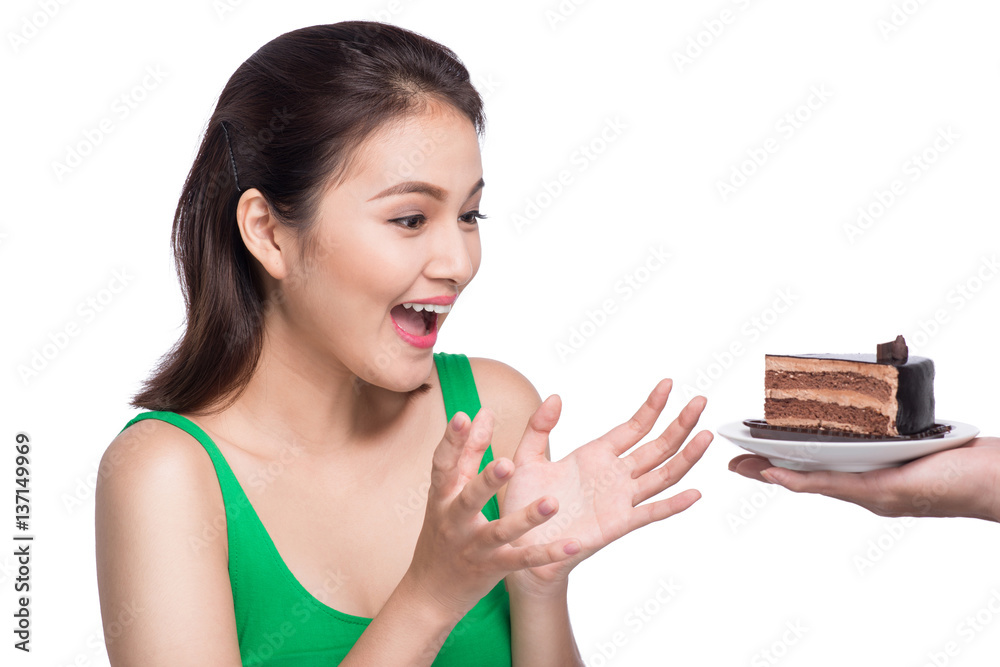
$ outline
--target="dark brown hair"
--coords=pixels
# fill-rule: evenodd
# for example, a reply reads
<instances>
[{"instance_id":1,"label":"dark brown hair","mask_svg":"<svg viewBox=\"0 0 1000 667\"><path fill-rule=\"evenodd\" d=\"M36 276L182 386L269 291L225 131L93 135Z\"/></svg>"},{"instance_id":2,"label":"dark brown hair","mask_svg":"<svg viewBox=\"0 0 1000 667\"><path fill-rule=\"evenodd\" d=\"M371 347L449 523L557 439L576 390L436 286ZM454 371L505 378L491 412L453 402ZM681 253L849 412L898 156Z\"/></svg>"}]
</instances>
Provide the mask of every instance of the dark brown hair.
<instances>
[{"instance_id":1,"label":"dark brown hair","mask_svg":"<svg viewBox=\"0 0 1000 667\"><path fill-rule=\"evenodd\" d=\"M186 330L131 402L137 408L197 413L228 397L227 406L238 398L255 371L262 350L264 314L267 299L252 256L244 246L236 221L236 209L241 191L258 188L279 220L297 231L306 241L321 193L346 170L353 150L383 124L420 111L432 99L448 103L469 118L480 135L485 127L481 98L471 83L467 69L450 49L415 33L386 23L354 21L303 28L284 34L261 47L236 70L221 93L175 211L171 241L186 306Z\"/></svg>"}]
</instances>

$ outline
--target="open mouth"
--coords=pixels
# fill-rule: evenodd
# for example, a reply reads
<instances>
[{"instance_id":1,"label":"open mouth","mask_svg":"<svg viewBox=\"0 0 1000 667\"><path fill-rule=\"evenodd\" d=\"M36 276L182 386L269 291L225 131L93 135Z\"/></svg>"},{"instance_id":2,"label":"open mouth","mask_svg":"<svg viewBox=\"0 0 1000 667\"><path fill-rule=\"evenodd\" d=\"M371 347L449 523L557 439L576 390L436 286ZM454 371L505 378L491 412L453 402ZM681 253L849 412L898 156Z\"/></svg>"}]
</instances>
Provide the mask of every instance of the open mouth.
<instances>
[{"instance_id":1,"label":"open mouth","mask_svg":"<svg viewBox=\"0 0 1000 667\"><path fill-rule=\"evenodd\" d=\"M439 315L450 311L452 305L445 305L425 304L408 302L396 306L391 309L390 314L397 327L403 332L415 337L425 337L436 333Z\"/></svg>"}]
</instances>

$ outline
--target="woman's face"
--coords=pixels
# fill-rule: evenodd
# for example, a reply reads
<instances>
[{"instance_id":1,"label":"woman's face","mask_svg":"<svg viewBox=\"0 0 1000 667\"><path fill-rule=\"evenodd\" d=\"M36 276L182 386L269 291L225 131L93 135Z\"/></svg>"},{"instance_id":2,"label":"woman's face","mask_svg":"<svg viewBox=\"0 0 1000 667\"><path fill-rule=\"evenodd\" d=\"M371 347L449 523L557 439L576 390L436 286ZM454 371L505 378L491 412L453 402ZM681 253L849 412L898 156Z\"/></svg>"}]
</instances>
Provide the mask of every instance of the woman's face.
<instances>
[{"instance_id":1,"label":"woman's face","mask_svg":"<svg viewBox=\"0 0 1000 667\"><path fill-rule=\"evenodd\" d=\"M451 106L432 101L421 114L409 116L381 128L362 145L349 165L344 181L324 194L311 235L310 247L301 257L295 252L290 277L282 282L283 311L295 344L321 368L333 364L343 366L367 382L396 391L410 391L425 381L432 370L432 346L453 302L478 271L481 255L477 216L484 182L478 136L470 120Z\"/></svg>"}]
</instances>

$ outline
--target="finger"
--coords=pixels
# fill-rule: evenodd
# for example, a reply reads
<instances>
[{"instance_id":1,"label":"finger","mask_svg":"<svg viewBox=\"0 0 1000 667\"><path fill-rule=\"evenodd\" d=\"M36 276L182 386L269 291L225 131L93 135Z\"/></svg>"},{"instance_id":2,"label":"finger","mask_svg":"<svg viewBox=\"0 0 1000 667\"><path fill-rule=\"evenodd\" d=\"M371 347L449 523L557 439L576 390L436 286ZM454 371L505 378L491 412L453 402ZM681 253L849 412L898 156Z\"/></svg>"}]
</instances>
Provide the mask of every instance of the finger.
<instances>
[{"instance_id":1,"label":"finger","mask_svg":"<svg viewBox=\"0 0 1000 667\"><path fill-rule=\"evenodd\" d=\"M707 399L702 396L696 396L682 410L678 416L657 439L643 445L626 458L633 471L633 477L636 478L658 466L676 453L695 427L707 403Z\"/></svg>"},{"instance_id":2,"label":"finger","mask_svg":"<svg viewBox=\"0 0 1000 667\"><path fill-rule=\"evenodd\" d=\"M439 491L447 493L453 483L457 482L458 478L457 470L459 461L470 432L470 420L464 412L457 412L451 419L446 427L444 436L434 452L432 460L432 477L431 492Z\"/></svg>"},{"instance_id":3,"label":"finger","mask_svg":"<svg viewBox=\"0 0 1000 667\"><path fill-rule=\"evenodd\" d=\"M614 454L620 455L627 451L647 434L655 423L664 407L672 387L672 380L664 379L659 382L650 394L647 399L631 419L608 432L604 437L612 443Z\"/></svg>"},{"instance_id":4,"label":"finger","mask_svg":"<svg viewBox=\"0 0 1000 667\"><path fill-rule=\"evenodd\" d=\"M863 473L850 473L827 471L800 472L778 467L767 467L759 472L764 481L777 484L797 493L815 493L853 502L869 502L875 500L876 490L870 482L869 476Z\"/></svg>"},{"instance_id":5,"label":"finger","mask_svg":"<svg viewBox=\"0 0 1000 667\"><path fill-rule=\"evenodd\" d=\"M481 408L472 421L469 436L461 453L458 463L458 472L466 479L471 479L480 473L480 465L484 454L492 439L495 425L495 414L488 408Z\"/></svg>"},{"instance_id":6,"label":"finger","mask_svg":"<svg viewBox=\"0 0 1000 667\"><path fill-rule=\"evenodd\" d=\"M702 431L693 438L681 452L667 463L644 474L637 479L636 493L633 497L633 506L643 502L675 484L688 473L697 461L701 459L713 439L713 434L708 431Z\"/></svg>"},{"instance_id":7,"label":"finger","mask_svg":"<svg viewBox=\"0 0 1000 667\"><path fill-rule=\"evenodd\" d=\"M760 474L762 470L773 467L773 466L767 458L761 456L749 454L736 457L729 464L729 470L748 478L765 483L772 483L768 480L763 478Z\"/></svg>"},{"instance_id":8,"label":"finger","mask_svg":"<svg viewBox=\"0 0 1000 667\"><path fill-rule=\"evenodd\" d=\"M532 567L538 567L567 560L580 552L581 547L578 539L563 539L551 543L519 547L508 547L499 551L497 558L498 564L509 572Z\"/></svg>"},{"instance_id":9,"label":"finger","mask_svg":"<svg viewBox=\"0 0 1000 667\"><path fill-rule=\"evenodd\" d=\"M849 473L826 471L798 472L774 466L765 458L753 455L743 455L733 459L730 463L730 470L754 480L776 484L798 493L813 493L863 505L876 504L883 504L892 498L894 492L883 483L884 477L877 470L873 473Z\"/></svg>"},{"instance_id":10,"label":"finger","mask_svg":"<svg viewBox=\"0 0 1000 667\"><path fill-rule=\"evenodd\" d=\"M642 505L636 506L630 516L627 533L653 522L659 521L684 511L696 502L702 495L695 489L688 489L670 498Z\"/></svg>"},{"instance_id":11,"label":"finger","mask_svg":"<svg viewBox=\"0 0 1000 667\"><path fill-rule=\"evenodd\" d=\"M549 434L558 421L561 411L561 398L554 394L547 398L535 411L530 418L513 457L514 463L519 466L530 461L545 459L549 440Z\"/></svg>"},{"instance_id":12,"label":"finger","mask_svg":"<svg viewBox=\"0 0 1000 667\"><path fill-rule=\"evenodd\" d=\"M767 458L755 455L743 455L734 459L730 463L730 469L745 477L766 483L778 484L797 492L821 493L831 490L838 484L838 476L845 476L839 483L843 487L857 482L857 475L846 473L832 473L828 471L817 471L806 473L802 473L774 466Z\"/></svg>"},{"instance_id":13,"label":"finger","mask_svg":"<svg viewBox=\"0 0 1000 667\"><path fill-rule=\"evenodd\" d=\"M728 465L728 469L731 471L736 472L737 469L742 462L753 458L764 458L757 455L751 454L744 454L733 458Z\"/></svg>"},{"instance_id":14,"label":"finger","mask_svg":"<svg viewBox=\"0 0 1000 667\"><path fill-rule=\"evenodd\" d=\"M512 542L522 536L530 530L544 523L554 516L558 510L558 501L553 497L547 496L537 500L518 512L490 522L479 529L480 536L486 544L493 548ZM552 533L543 537L550 539L557 534L557 526Z\"/></svg>"},{"instance_id":15,"label":"finger","mask_svg":"<svg viewBox=\"0 0 1000 667\"><path fill-rule=\"evenodd\" d=\"M478 514L489 500L509 479L515 468L514 464L507 458L500 458L487 465L484 470L467 483L455 498L454 507L460 514L469 515Z\"/></svg>"}]
</instances>

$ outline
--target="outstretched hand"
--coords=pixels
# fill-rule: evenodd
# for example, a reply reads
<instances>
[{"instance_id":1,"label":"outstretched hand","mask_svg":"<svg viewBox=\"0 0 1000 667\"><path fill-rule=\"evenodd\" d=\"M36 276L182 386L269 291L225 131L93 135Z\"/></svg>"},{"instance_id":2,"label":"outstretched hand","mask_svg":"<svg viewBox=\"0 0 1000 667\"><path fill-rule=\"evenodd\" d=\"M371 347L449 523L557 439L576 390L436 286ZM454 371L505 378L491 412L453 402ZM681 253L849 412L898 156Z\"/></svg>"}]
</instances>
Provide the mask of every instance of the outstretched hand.
<instances>
[{"instance_id":1,"label":"outstretched hand","mask_svg":"<svg viewBox=\"0 0 1000 667\"><path fill-rule=\"evenodd\" d=\"M960 447L928 455L900 466L861 473L830 472L826 471L800 472L772 466L766 458L756 455L740 455L730 462L729 469L743 476L760 481L777 484L795 492L817 493L857 504L881 516L907 516L968 517L1000 521L1000 438L977 438Z\"/></svg>"},{"instance_id":2,"label":"outstretched hand","mask_svg":"<svg viewBox=\"0 0 1000 667\"><path fill-rule=\"evenodd\" d=\"M489 409L482 409L471 423L467 415L459 412L450 421L444 436L434 452L430 486L424 520L405 579L426 599L437 603L435 608L459 618L510 572L527 567L546 565L566 559L578 551L574 540L560 539L518 545L514 541L526 532L550 519L553 513L545 511L546 498L534 498L492 523L481 512L482 507L510 478L515 466L508 458L496 459L478 473L478 465L491 440L495 417Z\"/></svg>"},{"instance_id":3,"label":"outstretched hand","mask_svg":"<svg viewBox=\"0 0 1000 667\"><path fill-rule=\"evenodd\" d=\"M698 491L690 489L666 499L641 504L677 483L703 455L713 437L710 431L701 431L682 449L684 443L696 425L706 403L703 397L694 397L660 436L623 456L650 432L665 405L672 386L671 380L662 380L631 419L557 461L550 461L546 456L549 434L559 420L561 402L557 395L549 396L531 417L513 458L515 469L506 489L501 516L517 510L544 494L557 502L557 513L550 521L529 531L514 542L517 546L538 545L569 538L579 541L580 551L570 558L513 573L508 580L540 590L553 585L561 585L574 566L603 547L632 531L685 510L701 497Z\"/></svg>"}]
</instances>

